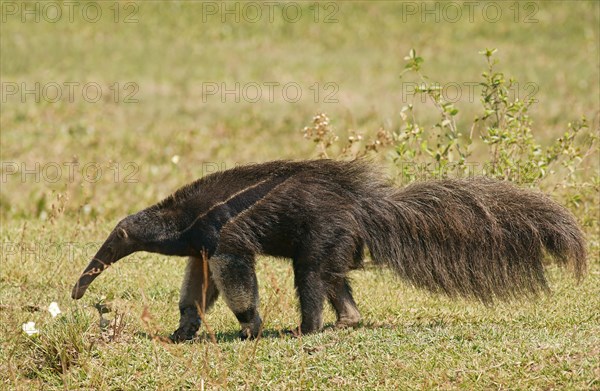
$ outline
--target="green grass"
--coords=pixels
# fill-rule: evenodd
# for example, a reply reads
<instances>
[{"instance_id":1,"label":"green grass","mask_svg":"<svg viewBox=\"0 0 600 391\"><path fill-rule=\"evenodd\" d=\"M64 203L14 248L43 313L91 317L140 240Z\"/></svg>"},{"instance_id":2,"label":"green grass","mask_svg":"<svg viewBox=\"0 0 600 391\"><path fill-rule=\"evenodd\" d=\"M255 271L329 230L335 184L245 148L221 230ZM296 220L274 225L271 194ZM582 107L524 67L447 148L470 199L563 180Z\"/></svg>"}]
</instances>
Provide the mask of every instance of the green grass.
<instances>
[{"instance_id":1,"label":"green grass","mask_svg":"<svg viewBox=\"0 0 600 391\"><path fill-rule=\"evenodd\" d=\"M203 163L212 162L227 168L238 162L314 157L314 146L302 140L301 131L316 112L326 112L341 135L353 129L372 135L382 126L392 131L400 125L403 58L413 47L426 59L427 74L446 82L477 82L485 64L477 52L486 47L498 48L499 68L525 82L540 86L531 110L536 136L548 144L566 130L566 123L586 114L594 131L598 130L600 83L598 69L600 6L595 2L546 2L538 4L537 23L487 22L476 16L474 23L421 23L417 16L402 22L401 6L394 2L340 2L337 23L287 22L224 24L214 17L202 24L199 2L140 3L136 23L127 25L104 18L99 22L22 23L12 16L0 24L2 83L95 82L106 88L114 83L136 82L138 103L76 101L52 103L9 99L1 104L2 163L64 167L62 178L54 184L45 176L8 175L1 183L0 205L2 253L0 268L0 368L2 389L130 389L205 388L308 389L600 389L600 271L597 206L590 202L573 211L584 225L590 244L590 273L580 284L555 267L548 268L553 294L536 300L499 304L492 308L430 295L407 286L387 272L368 267L353 274L355 296L364 319L360 328L339 331L328 327L323 333L294 339L283 333L299 322L289 262L262 257L258 262L262 313L265 320L265 337L255 342L237 341L237 321L221 300L209 314L208 322L218 342L214 345L203 326L198 342L176 345L161 341L178 326L178 292L185 262L181 259L141 253L118 262L99 278L80 302L70 300L71 287L107 233L120 218L156 202L180 186L203 175ZM202 101L202 83L297 82L305 94L299 102L221 102L219 98ZM79 169L70 181L65 162L98 163L105 170L97 182L86 181ZM308 88L316 82L337 84L339 103L315 102ZM112 310L108 330L100 328L95 302L108 301ZM459 126L467 126L479 102L462 99L457 105L463 115ZM40 335L29 337L22 332L21 324L35 320ZM128 161L139 168L133 183L124 183ZM64 312L54 320L45 309L55 300ZM417 113L426 123L436 116L424 106ZM109 162L118 164L120 177L116 181ZM335 316L328 308L325 321L331 327ZM376 158L387 163L385 153Z\"/></svg>"},{"instance_id":2,"label":"green grass","mask_svg":"<svg viewBox=\"0 0 600 391\"><path fill-rule=\"evenodd\" d=\"M286 336L284 331L298 322L290 264L286 261L264 258L259 261L261 309L265 319L265 337L257 342L237 341L237 321L221 300L209 314L208 321L219 343L213 345L204 328L196 343L177 345L160 342L178 325L177 301L182 262L178 259L146 254L132 262L122 261L101 276L80 303L69 299L70 287L87 260L50 259L45 265L26 253L12 255L3 261L2 321L1 326L4 381L17 387L30 388L45 382L54 387L151 388L186 388L204 379L206 386L274 388L453 388L585 389L597 387L600 338L599 267L594 263L589 277L579 285L555 268L549 270L554 293L538 300L500 304L493 308L429 295L406 286L394 279L391 274L368 267L353 274L356 298L365 320L358 329L337 331L330 328L335 318L331 310L326 313L327 328L323 333L296 339ZM107 333L100 330L98 312L93 307L106 294L113 310L105 317L111 320L122 315L123 329L111 341L112 325ZM75 237L79 228L58 222L54 227L25 229L25 241L30 235L49 242L56 231ZM64 315L53 320L43 307L40 312L27 312L24 307L29 304L45 306L52 301L60 303ZM93 240L110 228L107 224L78 233L82 240ZM34 320L40 331L39 336L29 337L21 332L21 323ZM141 319L145 308L151 314L148 320ZM62 363L69 368L63 374Z\"/></svg>"}]
</instances>

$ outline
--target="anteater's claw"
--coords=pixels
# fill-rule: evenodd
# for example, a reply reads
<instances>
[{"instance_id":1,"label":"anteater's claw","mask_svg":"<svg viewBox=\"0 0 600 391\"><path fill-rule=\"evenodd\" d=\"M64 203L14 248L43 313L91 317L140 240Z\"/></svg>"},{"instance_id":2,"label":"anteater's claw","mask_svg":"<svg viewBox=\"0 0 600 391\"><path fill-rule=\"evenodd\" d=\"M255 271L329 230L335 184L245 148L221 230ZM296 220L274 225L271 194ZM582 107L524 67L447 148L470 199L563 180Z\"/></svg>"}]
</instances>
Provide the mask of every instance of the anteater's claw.
<instances>
[{"instance_id":1,"label":"anteater's claw","mask_svg":"<svg viewBox=\"0 0 600 391\"><path fill-rule=\"evenodd\" d=\"M175 343L179 343L187 341L194 339L197 330L193 330L189 327L181 327L176 330L169 336L170 340Z\"/></svg>"}]
</instances>

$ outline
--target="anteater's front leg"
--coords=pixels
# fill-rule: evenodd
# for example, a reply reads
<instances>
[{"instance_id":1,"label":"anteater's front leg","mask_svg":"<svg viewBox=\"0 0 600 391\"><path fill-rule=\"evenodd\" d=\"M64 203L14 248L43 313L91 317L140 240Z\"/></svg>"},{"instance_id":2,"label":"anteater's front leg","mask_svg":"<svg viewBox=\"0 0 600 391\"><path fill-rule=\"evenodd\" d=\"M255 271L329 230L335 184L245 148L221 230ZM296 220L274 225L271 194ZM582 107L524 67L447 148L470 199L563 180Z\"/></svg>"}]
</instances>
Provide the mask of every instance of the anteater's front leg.
<instances>
[{"instance_id":1,"label":"anteater's front leg","mask_svg":"<svg viewBox=\"0 0 600 391\"><path fill-rule=\"evenodd\" d=\"M244 257L227 254L216 254L209 260L215 283L222 294L229 308L233 311L241 326L240 337L244 339L257 337L260 331L262 321L259 315L258 308L259 303L258 288L258 283L254 268L254 259L251 257Z\"/></svg>"},{"instance_id":2,"label":"anteater's front leg","mask_svg":"<svg viewBox=\"0 0 600 391\"><path fill-rule=\"evenodd\" d=\"M204 302L205 306L204 311L208 311L218 297L218 292L210 272L205 276L204 271L204 267L202 258L190 257L186 269L181 289L179 305L180 313L180 321L179 328L171 335L171 339L176 342L179 342L192 339L200 327L200 317L198 313L198 306L202 307L203 303L203 292L207 293ZM205 288L204 284L206 280L207 284Z\"/></svg>"}]
</instances>

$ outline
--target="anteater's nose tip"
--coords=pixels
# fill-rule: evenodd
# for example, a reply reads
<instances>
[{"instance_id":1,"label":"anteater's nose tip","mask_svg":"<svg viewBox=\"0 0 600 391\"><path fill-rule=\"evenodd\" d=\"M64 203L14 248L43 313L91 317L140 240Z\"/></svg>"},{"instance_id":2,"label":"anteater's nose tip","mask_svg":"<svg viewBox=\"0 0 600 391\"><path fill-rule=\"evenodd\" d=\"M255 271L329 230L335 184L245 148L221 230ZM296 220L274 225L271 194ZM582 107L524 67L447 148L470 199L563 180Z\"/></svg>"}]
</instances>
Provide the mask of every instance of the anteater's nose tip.
<instances>
[{"instance_id":1,"label":"anteater's nose tip","mask_svg":"<svg viewBox=\"0 0 600 391\"><path fill-rule=\"evenodd\" d=\"M74 286L74 287L71 294L72 299L78 300L79 299L83 296L86 290L87 286L83 286L78 283Z\"/></svg>"}]
</instances>

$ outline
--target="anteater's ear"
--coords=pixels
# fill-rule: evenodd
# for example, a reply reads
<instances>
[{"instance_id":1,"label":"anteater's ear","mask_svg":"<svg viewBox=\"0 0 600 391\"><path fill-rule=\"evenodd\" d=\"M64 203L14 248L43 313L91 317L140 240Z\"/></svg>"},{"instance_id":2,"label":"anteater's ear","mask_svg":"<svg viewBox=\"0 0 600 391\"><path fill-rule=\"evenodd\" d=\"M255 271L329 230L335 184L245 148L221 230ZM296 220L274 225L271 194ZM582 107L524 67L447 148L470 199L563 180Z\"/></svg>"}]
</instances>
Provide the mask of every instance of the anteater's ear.
<instances>
[{"instance_id":1,"label":"anteater's ear","mask_svg":"<svg viewBox=\"0 0 600 391\"><path fill-rule=\"evenodd\" d=\"M121 239L127 239L128 237L128 235L124 228L118 228L117 232L117 236Z\"/></svg>"}]
</instances>

